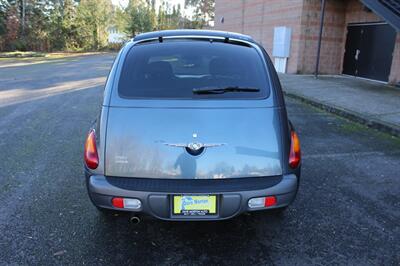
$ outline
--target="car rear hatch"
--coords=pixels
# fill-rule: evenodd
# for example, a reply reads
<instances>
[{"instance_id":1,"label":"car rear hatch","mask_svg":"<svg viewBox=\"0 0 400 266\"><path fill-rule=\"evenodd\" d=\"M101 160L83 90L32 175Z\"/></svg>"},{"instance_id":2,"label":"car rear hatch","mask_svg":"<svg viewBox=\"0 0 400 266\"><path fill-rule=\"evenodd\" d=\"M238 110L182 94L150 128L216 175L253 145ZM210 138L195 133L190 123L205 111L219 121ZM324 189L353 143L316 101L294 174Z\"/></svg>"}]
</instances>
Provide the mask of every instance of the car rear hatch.
<instances>
[{"instance_id":1,"label":"car rear hatch","mask_svg":"<svg viewBox=\"0 0 400 266\"><path fill-rule=\"evenodd\" d=\"M137 108L109 107L106 142L105 171L107 176L154 178L192 178L211 179L282 175L281 155L281 144L278 114L276 108ZM193 153L193 145L205 146L198 155Z\"/></svg>"},{"instance_id":2,"label":"car rear hatch","mask_svg":"<svg viewBox=\"0 0 400 266\"><path fill-rule=\"evenodd\" d=\"M188 40L166 40L134 45L125 47L123 55L124 61L117 74L109 103L104 104L109 106L106 138L105 161L105 172L107 176L147 178L216 179L282 175L282 154L279 112L279 106L274 101L274 92L269 81L268 71L260 51L251 44L242 42L233 44L224 39L211 41L207 39L202 41Z\"/></svg>"}]
</instances>

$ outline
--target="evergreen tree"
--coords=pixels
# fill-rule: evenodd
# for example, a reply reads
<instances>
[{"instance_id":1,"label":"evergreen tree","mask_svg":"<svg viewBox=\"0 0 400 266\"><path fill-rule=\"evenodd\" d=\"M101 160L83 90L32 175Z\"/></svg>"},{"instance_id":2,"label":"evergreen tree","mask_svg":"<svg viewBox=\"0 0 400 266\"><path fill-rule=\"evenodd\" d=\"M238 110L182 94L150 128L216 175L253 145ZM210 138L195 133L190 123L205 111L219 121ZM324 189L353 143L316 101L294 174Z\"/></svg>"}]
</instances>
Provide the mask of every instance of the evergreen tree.
<instances>
[{"instance_id":1,"label":"evergreen tree","mask_svg":"<svg viewBox=\"0 0 400 266\"><path fill-rule=\"evenodd\" d=\"M7 23L6 25L7 19L7 12L10 6L7 0L0 0L0 51L5 49L5 45L7 29Z\"/></svg>"},{"instance_id":2,"label":"evergreen tree","mask_svg":"<svg viewBox=\"0 0 400 266\"><path fill-rule=\"evenodd\" d=\"M107 43L107 36L108 38L107 28L109 25L109 19L111 15L111 0L81 0L79 5L77 9L77 16L76 21L77 27L77 31L79 38L78 43L81 48L86 49L91 49L96 50L105 47Z\"/></svg>"},{"instance_id":3,"label":"evergreen tree","mask_svg":"<svg viewBox=\"0 0 400 266\"><path fill-rule=\"evenodd\" d=\"M135 0L130 0L128 6L126 10L127 20L126 32L130 35L134 36L140 33L150 31L156 29L156 21L157 23L156 13L153 6L147 2L138 0L134 1Z\"/></svg>"},{"instance_id":4,"label":"evergreen tree","mask_svg":"<svg viewBox=\"0 0 400 266\"><path fill-rule=\"evenodd\" d=\"M73 0L64 0L63 2L62 15L62 31L65 42L64 48L68 50L73 50L79 48L78 41L77 41L79 37L78 34L78 26L76 22L77 13L76 11L76 7L77 3Z\"/></svg>"},{"instance_id":5,"label":"evergreen tree","mask_svg":"<svg viewBox=\"0 0 400 266\"><path fill-rule=\"evenodd\" d=\"M127 7L112 6L111 0L0 0L0 51L9 50L38 50L42 51L63 50L96 50L101 49L107 45L108 34L107 29L111 26L115 27L120 31L124 31L131 36L144 32L156 30L183 28L200 28L208 24L209 20L213 18L214 0L185 0L185 5L195 7L195 21L183 16L180 4L172 7L167 0L156 6L156 0L130 0Z\"/></svg>"}]
</instances>

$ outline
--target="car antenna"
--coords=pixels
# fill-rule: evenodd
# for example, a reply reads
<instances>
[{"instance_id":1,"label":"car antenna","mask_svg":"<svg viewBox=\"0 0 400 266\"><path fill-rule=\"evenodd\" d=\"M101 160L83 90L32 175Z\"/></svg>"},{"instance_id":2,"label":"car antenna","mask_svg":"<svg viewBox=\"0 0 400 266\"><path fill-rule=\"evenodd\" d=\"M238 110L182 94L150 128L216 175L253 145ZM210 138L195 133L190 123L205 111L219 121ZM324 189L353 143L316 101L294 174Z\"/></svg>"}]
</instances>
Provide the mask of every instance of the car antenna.
<instances>
[{"instance_id":1,"label":"car antenna","mask_svg":"<svg viewBox=\"0 0 400 266\"><path fill-rule=\"evenodd\" d=\"M159 36L158 39L161 44L163 41L163 37L161 36Z\"/></svg>"}]
</instances>

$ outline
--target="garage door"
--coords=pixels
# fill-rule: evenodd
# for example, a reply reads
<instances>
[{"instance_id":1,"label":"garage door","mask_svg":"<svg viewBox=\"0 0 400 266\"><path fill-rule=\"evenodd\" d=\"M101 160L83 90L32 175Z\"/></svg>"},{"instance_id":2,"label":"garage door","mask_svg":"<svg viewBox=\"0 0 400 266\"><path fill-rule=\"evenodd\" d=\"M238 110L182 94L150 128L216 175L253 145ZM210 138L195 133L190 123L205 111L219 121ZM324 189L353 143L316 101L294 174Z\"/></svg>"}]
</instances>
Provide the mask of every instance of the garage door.
<instances>
[{"instance_id":1,"label":"garage door","mask_svg":"<svg viewBox=\"0 0 400 266\"><path fill-rule=\"evenodd\" d=\"M377 24L367 24L349 25L348 28L343 65L343 74L345 74L367 78L387 82L389 77L396 37L396 32L390 25L382 23Z\"/></svg>"}]
</instances>

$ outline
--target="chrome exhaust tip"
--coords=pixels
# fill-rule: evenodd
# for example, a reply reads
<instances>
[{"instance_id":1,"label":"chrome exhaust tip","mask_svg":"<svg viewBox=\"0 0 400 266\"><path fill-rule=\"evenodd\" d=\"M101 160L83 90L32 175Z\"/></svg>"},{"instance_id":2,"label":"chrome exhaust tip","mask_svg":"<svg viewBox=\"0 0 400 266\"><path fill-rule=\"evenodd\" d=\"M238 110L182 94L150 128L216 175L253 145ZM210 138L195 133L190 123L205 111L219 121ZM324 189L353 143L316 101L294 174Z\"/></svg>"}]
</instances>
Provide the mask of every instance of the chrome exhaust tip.
<instances>
[{"instance_id":1,"label":"chrome exhaust tip","mask_svg":"<svg viewBox=\"0 0 400 266\"><path fill-rule=\"evenodd\" d=\"M131 216L130 219L129 219L132 224L136 225L140 223L141 221L141 219L137 216Z\"/></svg>"}]
</instances>

